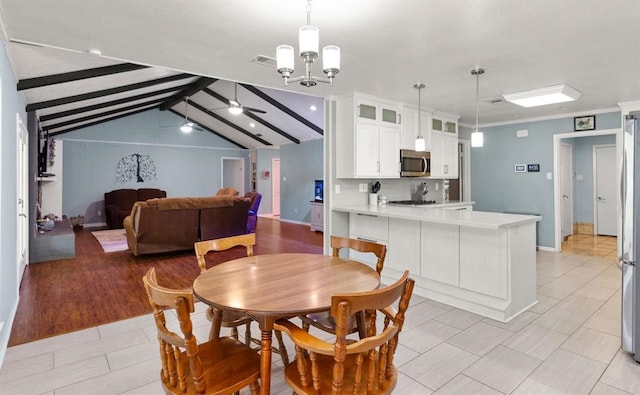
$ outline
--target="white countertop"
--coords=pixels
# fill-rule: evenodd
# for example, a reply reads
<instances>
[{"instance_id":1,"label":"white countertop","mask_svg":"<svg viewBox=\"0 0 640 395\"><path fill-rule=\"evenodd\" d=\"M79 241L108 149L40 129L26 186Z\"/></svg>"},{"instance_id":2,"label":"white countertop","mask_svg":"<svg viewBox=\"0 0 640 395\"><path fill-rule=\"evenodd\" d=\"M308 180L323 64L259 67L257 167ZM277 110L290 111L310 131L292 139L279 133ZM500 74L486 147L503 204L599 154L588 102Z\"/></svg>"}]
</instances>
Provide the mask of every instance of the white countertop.
<instances>
[{"instance_id":1,"label":"white countertop","mask_svg":"<svg viewBox=\"0 0 640 395\"><path fill-rule=\"evenodd\" d=\"M536 222L541 220L540 216L463 210L446 209L446 207L452 208L471 204L473 202L459 202L461 203L434 204L427 207L399 206L390 205L382 206L357 205L341 207L334 207L332 210L340 212L365 214L436 223L451 224L470 227L493 229L507 228Z\"/></svg>"}]
</instances>

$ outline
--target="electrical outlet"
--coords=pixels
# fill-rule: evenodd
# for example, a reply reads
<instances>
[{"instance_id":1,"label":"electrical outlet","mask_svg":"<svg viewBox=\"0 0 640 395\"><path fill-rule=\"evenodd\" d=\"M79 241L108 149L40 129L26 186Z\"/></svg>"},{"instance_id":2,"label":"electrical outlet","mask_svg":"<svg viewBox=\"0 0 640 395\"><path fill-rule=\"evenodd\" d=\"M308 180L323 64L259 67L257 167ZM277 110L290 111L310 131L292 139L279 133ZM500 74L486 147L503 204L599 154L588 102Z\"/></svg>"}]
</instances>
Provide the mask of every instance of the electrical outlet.
<instances>
[{"instance_id":1,"label":"electrical outlet","mask_svg":"<svg viewBox=\"0 0 640 395\"><path fill-rule=\"evenodd\" d=\"M298 209L296 208L294 208L294 213L297 213L298 211Z\"/></svg>"},{"instance_id":2,"label":"electrical outlet","mask_svg":"<svg viewBox=\"0 0 640 395\"><path fill-rule=\"evenodd\" d=\"M102 215L102 211L101 210L97 210L97 215L100 216Z\"/></svg>"},{"instance_id":3,"label":"electrical outlet","mask_svg":"<svg viewBox=\"0 0 640 395\"><path fill-rule=\"evenodd\" d=\"M435 186L435 191L438 191L439 189L439 183L436 183Z\"/></svg>"},{"instance_id":4,"label":"electrical outlet","mask_svg":"<svg viewBox=\"0 0 640 395\"><path fill-rule=\"evenodd\" d=\"M335 187L335 194L340 194L340 184L336 184Z\"/></svg>"}]
</instances>

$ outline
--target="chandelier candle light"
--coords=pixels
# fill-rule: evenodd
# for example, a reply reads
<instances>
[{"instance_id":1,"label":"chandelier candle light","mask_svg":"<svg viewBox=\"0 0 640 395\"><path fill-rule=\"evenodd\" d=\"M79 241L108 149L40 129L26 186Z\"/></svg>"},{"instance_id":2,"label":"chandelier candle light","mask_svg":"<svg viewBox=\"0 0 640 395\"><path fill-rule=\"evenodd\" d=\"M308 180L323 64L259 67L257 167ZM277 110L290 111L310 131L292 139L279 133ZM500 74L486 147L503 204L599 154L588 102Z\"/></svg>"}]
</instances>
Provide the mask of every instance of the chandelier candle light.
<instances>
[{"instance_id":1,"label":"chandelier candle light","mask_svg":"<svg viewBox=\"0 0 640 395\"><path fill-rule=\"evenodd\" d=\"M477 66L472 71L471 69L471 74L476 76L476 119L475 128L471 135L471 147L483 147L483 132L479 131L479 76L483 74L485 70Z\"/></svg>"},{"instance_id":2,"label":"chandelier candle light","mask_svg":"<svg viewBox=\"0 0 640 395\"><path fill-rule=\"evenodd\" d=\"M421 89L425 88L425 84L418 82L413 87L418 90L418 133L417 137L415 141L415 151L426 151L426 143L424 139L421 134Z\"/></svg>"},{"instance_id":3,"label":"chandelier candle light","mask_svg":"<svg viewBox=\"0 0 640 395\"><path fill-rule=\"evenodd\" d=\"M290 80L294 82L298 81L303 85L309 87L315 86L319 82L328 83L333 86L333 79L340 69L340 47L333 45L328 45L323 48L323 71L329 79L322 79L311 75L312 64L319 57L319 29L310 24L311 0L308 0L306 6L307 24L299 29L299 55L303 60L305 64L305 74L302 76L291 78L294 68L294 48L289 45L279 45L276 49L276 55L277 71L283 76L286 86Z\"/></svg>"}]
</instances>

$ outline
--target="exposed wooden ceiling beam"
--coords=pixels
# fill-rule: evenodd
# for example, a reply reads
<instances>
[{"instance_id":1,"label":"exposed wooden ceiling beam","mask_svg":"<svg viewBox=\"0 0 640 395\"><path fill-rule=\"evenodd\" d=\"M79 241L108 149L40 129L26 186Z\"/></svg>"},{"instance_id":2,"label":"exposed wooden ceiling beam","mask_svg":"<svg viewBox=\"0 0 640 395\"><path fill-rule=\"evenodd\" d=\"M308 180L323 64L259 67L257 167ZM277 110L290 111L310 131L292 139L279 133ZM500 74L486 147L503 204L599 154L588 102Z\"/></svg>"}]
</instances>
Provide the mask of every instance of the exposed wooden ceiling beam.
<instances>
[{"instance_id":1,"label":"exposed wooden ceiling beam","mask_svg":"<svg viewBox=\"0 0 640 395\"><path fill-rule=\"evenodd\" d=\"M46 86L91 78L131 71L150 67L141 65L129 63L123 63L114 65L82 70L44 76L25 79L18 81L17 86L18 91Z\"/></svg>"},{"instance_id":2,"label":"exposed wooden ceiling beam","mask_svg":"<svg viewBox=\"0 0 640 395\"><path fill-rule=\"evenodd\" d=\"M192 101L188 101L190 105L199 110L221 122L235 129L249 137L265 145L272 146L272 144L265 140L253 134L247 130L231 122L219 115Z\"/></svg>"},{"instance_id":3,"label":"exposed wooden ceiling beam","mask_svg":"<svg viewBox=\"0 0 640 395\"><path fill-rule=\"evenodd\" d=\"M93 126L114 120L133 115L147 111L157 108L157 106L153 106L148 108L144 108L139 110L118 115L93 122L76 126L66 129L59 131L49 133L49 136L52 137L60 135L77 130Z\"/></svg>"},{"instance_id":4,"label":"exposed wooden ceiling beam","mask_svg":"<svg viewBox=\"0 0 640 395\"><path fill-rule=\"evenodd\" d=\"M116 94L164 83L172 82L180 79L193 78L193 75L183 73L166 77L131 84L82 94L40 102L28 104L26 107L26 112L62 105L68 104L80 101L92 99L114 94Z\"/></svg>"},{"instance_id":5,"label":"exposed wooden ceiling beam","mask_svg":"<svg viewBox=\"0 0 640 395\"><path fill-rule=\"evenodd\" d=\"M254 114L249 111L243 111L243 114L275 132L281 135L291 141L297 144L300 144L300 141L283 130L260 117ZM228 105L229 103L228 99L227 99L218 93L208 88L203 89L203 93L204 92Z\"/></svg>"},{"instance_id":6,"label":"exposed wooden ceiling beam","mask_svg":"<svg viewBox=\"0 0 640 395\"><path fill-rule=\"evenodd\" d=\"M158 104L164 100L164 98L160 98L140 103L125 107L122 107L86 116L72 119L54 124L44 125L41 126L42 130L48 131L49 130L56 129L98 118L102 118L102 117L126 112L148 106Z\"/></svg>"},{"instance_id":7,"label":"exposed wooden ceiling beam","mask_svg":"<svg viewBox=\"0 0 640 395\"><path fill-rule=\"evenodd\" d=\"M218 79L214 78L202 77L197 80L181 91L171 97L160 105L160 110L163 111L169 109L178 103L182 101L185 97L189 97L195 94L203 89L209 85L215 83Z\"/></svg>"},{"instance_id":8,"label":"exposed wooden ceiling beam","mask_svg":"<svg viewBox=\"0 0 640 395\"><path fill-rule=\"evenodd\" d=\"M130 102L164 94L178 90L184 87L186 85L181 85L150 92L115 100L110 101L88 106L76 108L69 110L51 114L40 116L39 121L44 122L54 119L78 114L99 109ZM161 101L167 100L164 96Z\"/></svg>"},{"instance_id":9,"label":"exposed wooden ceiling beam","mask_svg":"<svg viewBox=\"0 0 640 395\"><path fill-rule=\"evenodd\" d=\"M248 148L229 138L205 126L198 123L197 122L198 127L208 131L208 132L212 133L221 138L243 149L248 149ZM184 115L172 109L169 109L169 111L181 117L184 117Z\"/></svg>"},{"instance_id":10,"label":"exposed wooden ceiling beam","mask_svg":"<svg viewBox=\"0 0 640 395\"><path fill-rule=\"evenodd\" d=\"M286 106L265 93L253 86L241 83L240 85L251 92L287 114L305 125L315 131L321 135L323 135L323 129L319 127L307 119L292 110Z\"/></svg>"}]
</instances>

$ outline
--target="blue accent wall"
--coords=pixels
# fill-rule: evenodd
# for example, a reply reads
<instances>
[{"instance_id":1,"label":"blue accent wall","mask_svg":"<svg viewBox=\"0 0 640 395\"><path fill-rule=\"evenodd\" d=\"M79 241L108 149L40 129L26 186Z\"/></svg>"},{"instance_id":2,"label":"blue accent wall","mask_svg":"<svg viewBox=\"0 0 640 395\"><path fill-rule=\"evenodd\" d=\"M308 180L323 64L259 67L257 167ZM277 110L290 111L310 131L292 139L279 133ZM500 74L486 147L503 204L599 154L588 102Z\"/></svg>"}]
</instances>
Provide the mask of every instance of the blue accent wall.
<instances>
[{"instance_id":1,"label":"blue accent wall","mask_svg":"<svg viewBox=\"0 0 640 395\"><path fill-rule=\"evenodd\" d=\"M63 161L63 214L69 216L84 215L86 224L104 223L104 193L115 189L126 188L158 188L166 190L168 196L212 196L221 186L221 169L222 157L242 157L249 164L249 151L238 147L207 131L194 131L189 134L182 134L176 127L182 122L181 118L169 112L152 110L65 134L59 137L64 140ZM136 153L150 156L156 167L157 179L149 179L144 182L119 182L115 176L119 159ZM249 173L246 165L245 190L249 189ZM174 127L164 127L168 125L177 125Z\"/></svg>"},{"instance_id":2,"label":"blue accent wall","mask_svg":"<svg viewBox=\"0 0 640 395\"><path fill-rule=\"evenodd\" d=\"M310 203L314 198L314 180L323 178L323 138L298 144L289 144L280 146L281 170L281 180L287 179L281 182L281 219L297 222L310 223L311 211Z\"/></svg>"},{"instance_id":3,"label":"blue accent wall","mask_svg":"<svg viewBox=\"0 0 640 395\"><path fill-rule=\"evenodd\" d=\"M528 213L542 215L542 220L538 224L538 246L554 247L554 223L553 180L547 180L546 174L553 171L553 134L572 132L573 128L573 117L563 118L481 128L484 132L484 147L471 149L471 199L476 202L474 210L480 211ZM598 130L621 128L620 112L596 114L596 125ZM540 173L514 173L514 164L540 164ZM516 138L516 130L525 129L529 131L527 138Z\"/></svg>"}]
</instances>

